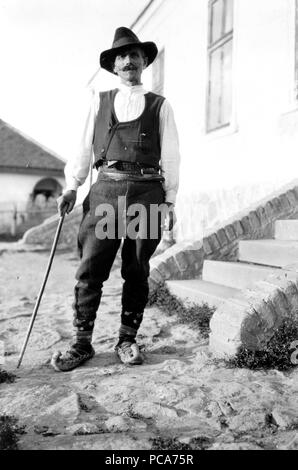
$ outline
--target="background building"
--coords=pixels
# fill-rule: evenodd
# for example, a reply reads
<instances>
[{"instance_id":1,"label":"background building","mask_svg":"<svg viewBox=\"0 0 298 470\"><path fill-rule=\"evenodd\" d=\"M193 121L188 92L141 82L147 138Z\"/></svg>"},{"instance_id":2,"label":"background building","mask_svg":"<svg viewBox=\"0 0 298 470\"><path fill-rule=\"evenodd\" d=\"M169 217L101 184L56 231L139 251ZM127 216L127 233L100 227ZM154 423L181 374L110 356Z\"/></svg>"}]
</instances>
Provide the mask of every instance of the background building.
<instances>
[{"instance_id":1,"label":"background building","mask_svg":"<svg viewBox=\"0 0 298 470\"><path fill-rule=\"evenodd\" d=\"M57 211L56 198L61 194L64 183L64 162L55 155L23 135L0 119L0 234L21 235L27 229L39 223Z\"/></svg>"}]
</instances>

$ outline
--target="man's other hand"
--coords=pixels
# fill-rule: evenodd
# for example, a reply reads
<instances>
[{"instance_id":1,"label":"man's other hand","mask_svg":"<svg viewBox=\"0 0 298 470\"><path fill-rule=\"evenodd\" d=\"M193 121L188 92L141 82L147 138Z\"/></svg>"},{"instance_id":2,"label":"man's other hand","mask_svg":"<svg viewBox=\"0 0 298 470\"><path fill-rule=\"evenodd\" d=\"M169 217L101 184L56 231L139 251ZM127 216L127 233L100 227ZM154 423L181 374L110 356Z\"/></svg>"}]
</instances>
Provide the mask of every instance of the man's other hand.
<instances>
[{"instance_id":1,"label":"man's other hand","mask_svg":"<svg viewBox=\"0 0 298 470\"><path fill-rule=\"evenodd\" d=\"M165 202L165 203L168 207L168 208L165 221L165 230L167 231L171 231L173 228L175 224L177 219L176 220L175 208L174 204L170 202Z\"/></svg>"},{"instance_id":2,"label":"man's other hand","mask_svg":"<svg viewBox=\"0 0 298 470\"><path fill-rule=\"evenodd\" d=\"M59 215L61 216L67 213L67 214L71 212L75 204L77 195L75 190L68 190L57 199L57 203Z\"/></svg>"}]
</instances>

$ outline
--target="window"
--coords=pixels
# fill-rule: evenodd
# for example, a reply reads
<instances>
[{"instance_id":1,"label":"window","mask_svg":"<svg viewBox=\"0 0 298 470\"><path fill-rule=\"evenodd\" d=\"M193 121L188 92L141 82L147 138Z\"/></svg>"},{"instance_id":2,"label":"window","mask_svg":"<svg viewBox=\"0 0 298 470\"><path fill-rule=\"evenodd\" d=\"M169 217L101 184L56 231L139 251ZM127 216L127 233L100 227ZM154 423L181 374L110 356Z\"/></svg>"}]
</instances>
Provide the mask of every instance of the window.
<instances>
[{"instance_id":1,"label":"window","mask_svg":"<svg viewBox=\"0 0 298 470\"><path fill-rule=\"evenodd\" d=\"M209 72L208 87L207 112L207 132L215 130L219 128L230 124L232 109L232 51L233 29L233 0L210 0L209 5L209 20L208 43Z\"/></svg>"},{"instance_id":2,"label":"window","mask_svg":"<svg viewBox=\"0 0 298 470\"><path fill-rule=\"evenodd\" d=\"M153 74L152 79L152 91L158 94L159 94L163 95L164 89L164 49L162 49L159 53L153 64L152 71Z\"/></svg>"}]
</instances>

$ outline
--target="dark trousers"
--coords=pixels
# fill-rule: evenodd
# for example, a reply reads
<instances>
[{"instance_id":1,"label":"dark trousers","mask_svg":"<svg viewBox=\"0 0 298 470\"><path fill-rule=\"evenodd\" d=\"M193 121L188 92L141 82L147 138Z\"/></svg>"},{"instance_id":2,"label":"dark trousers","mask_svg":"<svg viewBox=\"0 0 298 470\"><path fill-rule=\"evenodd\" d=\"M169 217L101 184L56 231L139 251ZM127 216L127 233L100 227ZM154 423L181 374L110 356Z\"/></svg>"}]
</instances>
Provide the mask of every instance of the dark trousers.
<instances>
[{"instance_id":1,"label":"dark trousers","mask_svg":"<svg viewBox=\"0 0 298 470\"><path fill-rule=\"evenodd\" d=\"M111 178L104 174L99 173L98 178L83 203L83 216L79 231L78 240L81 262L76 274L77 283L75 287L74 312L74 325L78 331L92 331L101 298L103 282L107 280L122 239L124 238L121 255L122 259L121 274L123 278L121 324L136 332L141 323L144 309L148 299L148 293L149 261L161 239L162 233L163 217L158 213L157 220L155 210L158 205L164 202L164 192L161 181L136 181ZM145 209L140 218L139 206L133 206L136 204ZM150 217L150 211L153 207L154 209Z\"/></svg>"}]
</instances>

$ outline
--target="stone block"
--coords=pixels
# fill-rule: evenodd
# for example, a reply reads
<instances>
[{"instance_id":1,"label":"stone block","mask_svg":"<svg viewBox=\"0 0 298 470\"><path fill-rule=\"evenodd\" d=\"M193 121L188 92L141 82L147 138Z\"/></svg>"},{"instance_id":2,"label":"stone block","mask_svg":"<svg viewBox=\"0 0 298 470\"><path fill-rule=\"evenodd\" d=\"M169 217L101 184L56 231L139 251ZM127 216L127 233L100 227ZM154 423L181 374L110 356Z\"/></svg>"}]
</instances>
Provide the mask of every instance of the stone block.
<instances>
[{"instance_id":1,"label":"stone block","mask_svg":"<svg viewBox=\"0 0 298 470\"><path fill-rule=\"evenodd\" d=\"M221 247L220 253L218 256L213 259L217 259L220 260L229 259L233 259L233 253L237 253L238 247L234 245L238 245L238 241L231 243L222 248ZM236 257L235 261L237 259Z\"/></svg>"},{"instance_id":2,"label":"stone block","mask_svg":"<svg viewBox=\"0 0 298 470\"><path fill-rule=\"evenodd\" d=\"M232 298L222 303L217 309L213 315L211 319L210 324L211 334L216 332L222 336L226 340L230 339L234 339L238 334L239 338L242 324L245 318L253 313L250 306L236 301ZM233 331L233 338L230 336Z\"/></svg>"},{"instance_id":3,"label":"stone block","mask_svg":"<svg viewBox=\"0 0 298 470\"><path fill-rule=\"evenodd\" d=\"M234 224L232 224L237 238L241 237L244 233L243 228L239 220L237 220L232 223Z\"/></svg>"},{"instance_id":4,"label":"stone block","mask_svg":"<svg viewBox=\"0 0 298 470\"><path fill-rule=\"evenodd\" d=\"M225 318L225 321L221 325L217 324L212 325L212 328L210 337L216 338L220 341L225 343L226 344L236 341L237 343L241 344L241 326L233 324L228 323Z\"/></svg>"},{"instance_id":5,"label":"stone block","mask_svg":"<svg viewBox=\"0 0 298 470\"><path fill-rule=\"evenodd\" d=\"M284 213L286 214L290 212L292 208L290 203L286 195L287 194L283 194L279 196L279 199L281 203L283 210Z\"/></svg>"},{"instance_id":6,"label":"stone block","mask_svg":"<svg viewBox=\"0 0 298 470\"><path fill-rule=\"evenodd\" d=\"M212 250L212 252L218 251L221 247L221 246L216 234L215 233L211 235L210 234L207 239L210 246Z\"/></svg>"},{"instance_id":7,"label":"stone block","mask_svg":"<svg viewBox=\"0 0 298 470\"><path fill-rule=\"evenodd\" d=\"M265 204L264 208L267 219L272 222L276 220L277 217L276 216L275 212L274 207L270 201L269 201Z\"/></svg>"},{"instance_id":8,"label":"stone block","mask_svg":"<svg viewBox=\"0 0 298 470\"><path fill-rule=\"evenodd\" d=\"M296 186L290 190L294 193L295 197L297 200L298 202L298 186Z\"/></svg>"},{"instance_id":9,"label":"stone block","mask_svg":"<svg viewBox=\"0 0 298 470\"><path fill-rule=\"evenodd\" d=\"M175 262L178 266L179 270L183 272L190 268L191 267L186 255L182 250L181 252L179 252L173 257Z\"/></svg>"},{"instance_id":10,"label":"stone block","mask_svg":"<svg viewBox=\"0 0 298 470\"><path fill-rule=\"evenodd\" d=\"M256 210L256 213L260 222L261 227L264 227L271 222L268 218L265 208L263 206L259 206Z\"/></svg>"},{"instance_id":11,"label":"stone block","mask_svg":"<svg viewBox=\"0 0 298 470\"><path fill-rule=\"evenodd\" d=\"M272 208L273 206L274 216L277 218L283 215L284 211L284 209L280 200L277 196L270 201Z\"/></svg>"},{"instance_id":12,"label":"stone block","mask_svg":"<svg viewBox=\"0 0 298 470\"><path fill-rule=\"evenodd\" d=\"M204 238L203 241L203 248L206 255L209 255L213 253L213 251L208 239L209 238Z\"/></svg>"},{"instance_id":13,"label":"stone block","mask_svg":"<svg viewBox=\"0 0 298 470\"><path fill-rule=\"evenodd\" d=\"M166 262L160 262L157 268L159 272L160 272L164 279L169 279L173 276L174 276L177 271L177 264L176 267L175 265L176 269L173 273L170 268Z\"/></svg>"},{"instance_id":14,"label":"stone block","mask_svg":"<svg viewBox=\"0 0 298 470\"><path fill-rule=\"evenodd\" d=\"M237 236L234 229L233 224L229 224L224 228L226 236L230 242L234 241L237 237Z\"/></svg>"},{"instance_id":15,"label":"stone block","mask_svg":"<svg viewBox=\"0 0 298 470\"><path fill-rule=\"evenodd\" d=\"M226 246L229 242L229 240L226 234L225 229L221 228L223 229L219 229L216 234L218 239L221 246L222 247Z\"/></svg>"},{"instance_id":16,"label":"stone block","mask_svg":"<svg viewBox=\"0 0 298 470\"><path fill-rule=\"evenodd\" d=\"M162 272L164 271L162 270L168 271L170 278L172 278L176 276L178 272L179 271L183 271L183 269L178 265L176 261L176 257L172 256L169 256L165 258L162 264L162 268L160 267L157 268ZM187 268L187 265L186 268L184 265L184 272Z\"/></svg>"},{"instance_id":17,"label":"stone block","mask_svg":"<svg viewBox=\"0 0 298 470\"><path fill-rule=\"evenodd\" d=\"M165 279L161 273L157 268L154 268L150 270L150 277L155 283L160 284L158 283L163 283Z\"/></svg>"},{"instance_id":18,"label":"stone block","mask_svg":"<svg viewBox=\"0 0 298 470\"><path fill-rule=\"evenodd\" d=\"M291 190L290 190L286 192L286 196L292 208L296 209L297 208L298 198L298 194L296 195L295 191Z\"/></svg>"},{"instance_id":19,"label":"stone block","mask_svg":"<svg viewBox=\"0 0 298 470\"><path fill-rule=\"evenodd\" d=\"M253 233L253 227L249 217L248 216L244 216L240 221L243 230L243 234L251 236Z\"/></svg>"},{"instance_id":20,"label":"stone block","mask_svg":"<svg viewBox=\"0 0 298 470\"><path fill-rule=\"evenodd\" d=\"M249 219L254 233L255 232L261 227L261 224L256 212L257 211L253 211L249 212Z\"/></svg>"},{"instance_id":21,"label":"stone block","mask_svg":"<svg viewBox=\"0 0 298 470\"><path fill-rule=\"evenodd\" d=\"M179 253L178 259L180 263L180 256L183 256L188 263L189 269L193 269L196 265L200 266L203 262L204 256L204 251L202 241L197 242L191 242L193 243L185 242L181 242L177 244L175 250L173 246L167 251L176 257ZM180 255L180 253L183 254L184 255Z\"/></svg>"},{"instance_id":22,"label":"stone block","mask_svg":"<svg viewBox=\"0 0 298 470\"><path fill-rule=\"evenodd\" d=\"M170 277L174 277L180 269L175 260L175 256L171 255L166 249L166 251L152 259L152 266L156 267L161 272L168 272L170 275Z\"/></svg>"}]
</instances>

